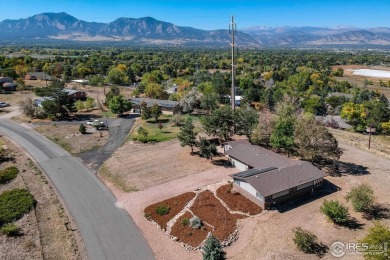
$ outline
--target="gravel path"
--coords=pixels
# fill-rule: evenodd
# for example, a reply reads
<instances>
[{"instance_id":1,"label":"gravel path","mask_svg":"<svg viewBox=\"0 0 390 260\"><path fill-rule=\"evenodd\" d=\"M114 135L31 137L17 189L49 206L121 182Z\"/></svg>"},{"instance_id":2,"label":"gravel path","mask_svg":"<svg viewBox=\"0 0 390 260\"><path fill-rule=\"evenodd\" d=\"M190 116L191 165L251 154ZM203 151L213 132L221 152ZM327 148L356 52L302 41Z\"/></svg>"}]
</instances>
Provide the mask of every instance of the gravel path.
<instances>
[{"instance_id":1,"label":"gravel path","mask_svg":"<svg viewBox=\"0 0 390 260\"><path fill-rule=\"evenodd\" d=\"M218 168L209 170L177 179L149 188L145 190L133 193L123 193L111 187L110 188L118 198L120 205L126 209L132 217L138 227L142 230L143 234L149 243L157 259L182 260L182 259L193 260L201 259L201 252L188 252L178 243L169 239L165 233L161 231L152 223L145 218L143 211L145 207L152 204L181 194L190 191L223 181L225 182L231 178L228 175L238 172L238 170L234 168L226 168L220 167Z\"/></svg>"}]
</instances>

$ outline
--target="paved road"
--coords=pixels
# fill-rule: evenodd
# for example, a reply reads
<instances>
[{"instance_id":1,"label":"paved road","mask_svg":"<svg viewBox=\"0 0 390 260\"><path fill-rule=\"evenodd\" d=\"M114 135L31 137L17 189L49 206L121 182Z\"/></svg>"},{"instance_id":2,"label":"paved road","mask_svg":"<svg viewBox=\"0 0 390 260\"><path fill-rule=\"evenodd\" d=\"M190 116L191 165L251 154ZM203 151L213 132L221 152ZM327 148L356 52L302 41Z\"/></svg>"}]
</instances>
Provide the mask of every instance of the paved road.
<instances>
[{"instance_id":1,"label":"paved road","mask_svg":"<svg viewBox=\"0 0 390 260\"><path fill-rule=\"evenodd\" d=\"M144 260L155 259L151 249L138 228L125 210L115 206L116 199L104 184L101 183L99 179L76 158L71 156L57 145L31 130L30 130L4 119L0 119L0 133L9 137L21 145L37 162L44 170L56 187L75 221L79 231L80 231L89 259L130 260Z\"/></svg>"}]
</instances>

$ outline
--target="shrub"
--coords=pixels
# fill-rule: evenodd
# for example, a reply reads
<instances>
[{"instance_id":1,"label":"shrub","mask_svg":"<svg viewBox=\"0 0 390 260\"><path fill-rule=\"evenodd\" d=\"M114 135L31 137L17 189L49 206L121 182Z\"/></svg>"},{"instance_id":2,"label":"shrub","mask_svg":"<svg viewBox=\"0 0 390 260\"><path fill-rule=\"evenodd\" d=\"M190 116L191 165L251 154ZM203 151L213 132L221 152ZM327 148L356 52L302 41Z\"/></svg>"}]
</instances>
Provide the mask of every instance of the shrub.
<instances>
[{"instance_id":1,"label":"shrub","mask_svg":"<svg viewBox=\"0 0 390 260\"><path fill-rule=\"evenodd\" d=\"M0 196L0 224L1 226L8 223L15 221L21 218L24 214L28 212L35 206L36 202L33 196L25 189L15 189L3 192Z\"/></svg>"},{"instance_id":2,"label":"shrub","mask_svg":"<svg viewBox=\"0 0 390 260\"><path fill-rule=\"evenodd\" d=\"M184 226L188 226L189 224L189 219L188 218L184 218L183 220L182 218L181 224Z\"/></svg>"},{"instance_id":3,"label":"shrub","mask_svg":"<svg viewBox=\"0 0 390 260\"><path fill-rule=\"evenodd\" d=\"M226 259L225 255L226 253L224 252L220 243L213 235L210 235L207 239L202 249L203 249L203 260L222 260Z\"/></svg>"},{"instance_id":4,"label":"shrub","mask_svg":"<svg viewBox=\"0 0 390 260\"><path fill-rule=\"evenodd\" d=\"M294 242L299 250L305 253L314 253L317 242L317 238L316 235L315 235L309 231L303 229L299 227L295 229L294 230L294 239L293 237Z\"/></svg>"},{"instance_id":5,"label":"shrub","mask_svg":"<svg viewBox=\"0 0 390 260\"><path fill-rule=\"evenodd\" d=\"M346 196L347 201L351 200L353 207L355 211L360 212L369 210L372 206L374 202L374 193L373 189L369 186L365 184L362 184L358 186L353 188L352 189Z\"/></svg>"},{"instance_id":6,"label":"shrub","mask_svg":"<svg viewBox=\"0 0 390 260\"><path fill-rule=\"evenodd\" d=\"M331 220L335 223L338 224L343 224L347 222L349 218L349 215L348 208L342 205L337 201L332 201L334 200L328 201L326 199L320 209L320 211L324 214Z\"/></svg>"},{"instance_id":7,"label":"shrub","mask_svg":"<svg viewBox=\"0 0 390 260\"><path fill-rule=\"evenodd\" d=\"M145 128L141 127L139 127L137 131L138 135L139 135L138 140L144 143L146 143L148 141L147 137L149 133L148 132Z\"/></svg>"},{"instance_id":8,"label":"shrub","mask_svg":"<svg viewBox=\"0 0 390 260\"><path fill-rule=\"evenodd\" d=\"M9 223L7 224L6 224L0 228L1 233L8 236L16 236L20 234L20 228L13 223Z\"/></svg>"},{"instance_id":9,"label":"shrub","mask_svg":"<svg viewBox=\"0 0 390 260\"><path fill-rule=\"evenodd\" d=\"M193 217L189 220L189 226L193 228L194 229L200 229L203 224L202 223L201 219L198 217L195 216Z\"/></svg>"},{"instance_id":10,"label":"shrub","mask_svg":"<svg viewBox=\"0 0 390 260\"><path fill-rule=\"evenodd\" d=\"M19 172L18 168L14 166L13 166L0 170L0 184L4 184L7 183L15 178Z\"/></svg>"},{"instance_id":11,"label":"shrub","mask_svg":"<svg viewBox=\"0 0 390 260\"><path fill-rule=\"evenodd\" d=\"M79 131L81 134L85 134L86 132L86 127L82 124L81 123L79 127Z\"/></svg>"},{"instance_id":12,"label":"shrub","mask_svg":"<svg viewBox=\"0 0 390 260\"><path fill-rule=\"evenodd\" d=\"M175 127L176 126L180 127L181 126L184 124L185 120L185 118L181 115L180 114L176 114L176 116L175 114L171 120L171 125Z\"/></svg>"},{"instance_id":13,"label":"shrub","mask_svg":"<svg viewBox=\"0 0 390 260\"><path fill-rule=\"evenodd\" d=\"M368 254L365 255L366 260L367 259L389 259L388 256L390 253L390 247L385 248L385 243L389 244L390 238L390 228L378 222L376 222L374 226L369 231L367 235L360 241L358 242L362 243L366 243L369 244L371 248L367 250ZM386 252L384 249L382 254L378 254L378 248L387 249ZM371 250L373 254L369 254Z\"/></svg>"},{"instance_id":14,"label":"shrub","mask_svg":"<svg viewBox=\"0 0 390 260\"><path fill-rule=\"evenodd\" d=\"M161 206L158 206L155 210L156 213L161 216L168 214L169 214L170 210L170 208L164 205L159 205Z\"/></svg>"}]
</instances>

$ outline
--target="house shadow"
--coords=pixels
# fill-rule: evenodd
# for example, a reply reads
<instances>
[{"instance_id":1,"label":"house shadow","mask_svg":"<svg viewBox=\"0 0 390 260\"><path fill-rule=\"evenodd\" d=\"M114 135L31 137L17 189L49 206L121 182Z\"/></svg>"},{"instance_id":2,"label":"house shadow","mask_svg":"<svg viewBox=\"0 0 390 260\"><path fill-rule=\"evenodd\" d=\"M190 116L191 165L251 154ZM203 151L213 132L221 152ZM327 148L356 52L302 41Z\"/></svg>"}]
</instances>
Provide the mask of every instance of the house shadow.
<instances>
[{"instance_id":1,"label":"house shadow","mask_svg":"<svg viewBox=\"0 0 390 260\"><path fill-rule=\"evenodd\" d=\"M321 188L310 193L303 195L303 197L293 199L287 202L275 205L273 209L274 209L281 213L287 212L291 210L299 207L331 194L340 190L340 188L336 185L332 183L325 179L324 178L323 183L323 184Z\"/></svg>"}]
</instances>

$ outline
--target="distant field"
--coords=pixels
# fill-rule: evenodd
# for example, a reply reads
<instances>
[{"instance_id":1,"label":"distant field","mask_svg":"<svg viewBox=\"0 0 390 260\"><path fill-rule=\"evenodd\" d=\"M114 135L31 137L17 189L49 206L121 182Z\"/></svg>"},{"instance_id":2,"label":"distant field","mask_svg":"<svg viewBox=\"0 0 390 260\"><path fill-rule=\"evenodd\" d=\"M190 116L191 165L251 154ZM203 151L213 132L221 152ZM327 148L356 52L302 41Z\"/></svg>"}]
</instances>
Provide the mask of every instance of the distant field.
<instances>
[{"instance_id":1,"label":"distant field","mask_svg":"<svg viewBox=\"0 0 390 260\"><path fill-rule=\"evenodd\" d=\"M339 81L347 81L350 83L359 87L362 87L363 85L364 80L367 79L373 82L373 84L368 86L368 89L373 90L377 90L381 93L383 93L386 97L390 98L390 88L384 87L380 87L379 82L381 80L385 82L387 82L390 78L371 77L353 74L354 70L379 70L387 72L388 70L390 73L390 68L382 66L376 66L354 65L342 65L340 66L333 66L333 69L340 68L344 69L344 76L342 77L334 77Z\"/></svg>"}]
</instances>

